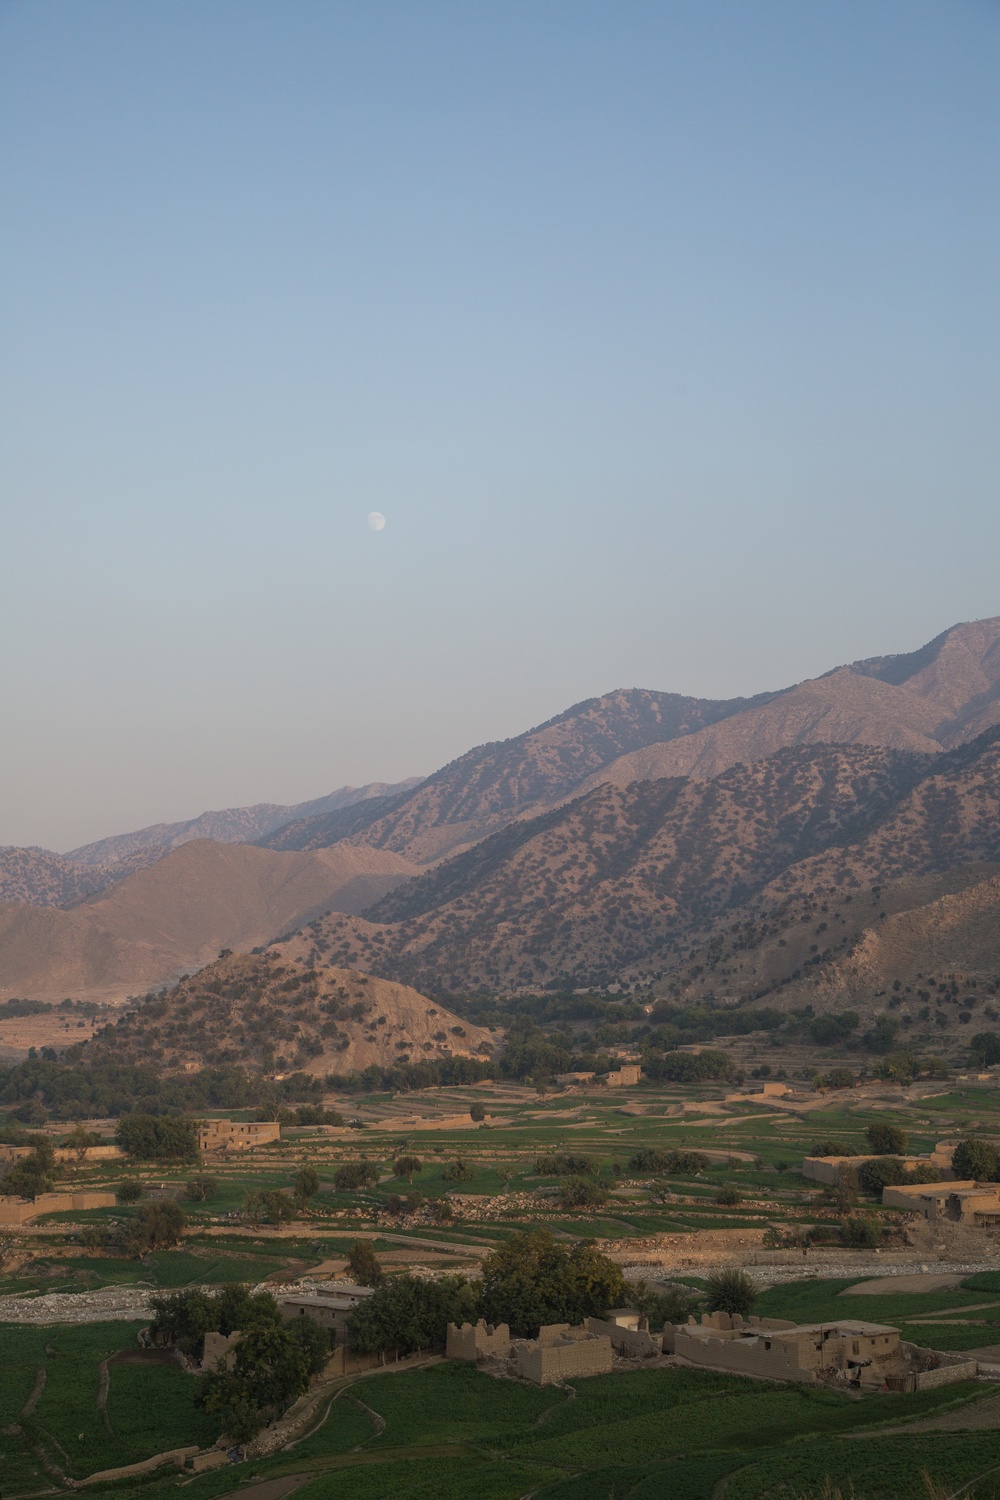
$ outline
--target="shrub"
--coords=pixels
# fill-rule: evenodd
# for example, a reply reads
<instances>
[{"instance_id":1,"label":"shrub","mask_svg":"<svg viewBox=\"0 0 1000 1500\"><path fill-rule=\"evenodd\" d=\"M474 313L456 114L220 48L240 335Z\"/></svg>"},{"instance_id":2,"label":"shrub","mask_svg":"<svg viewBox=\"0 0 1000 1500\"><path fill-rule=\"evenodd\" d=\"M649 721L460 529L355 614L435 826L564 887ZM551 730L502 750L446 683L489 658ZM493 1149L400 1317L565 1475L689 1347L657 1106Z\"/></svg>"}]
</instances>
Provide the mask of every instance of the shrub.
<instances>
[{"instance_id":1,"label":"shrub","mask_svg":"<svg viewBox=\"0 0 1000 1500\"><path fill-rule=\"evenodd\" d=\"M266 1190L252 1191L246 1195L244 1207L245 1214L251 1224L257 1224L263 1219L277 1226L295 1218L295 1207L291 1199L284 1193L276 1189Z\"/></svg>"},{"instance_id":2,"label":"shrub","mask_svg":"<svg viewBox=\"0 0 1000 1500\"><path fill-rule=\"evenodd\" d=\"M907 1137L904 1131L900 1128L884 1122L875 1122L867 1128L865 1133L873 1153L882 1156L903 1154L907 1147Z\"/></svg>"},{"instance_id":3,"label":"shrub","mask_svg":"<svg viewBox=\"0 0 1000 1500\"><path fill-rule=\"evenodd\" d=\"M451 1182L467 1182L473 1179L475 1174L472 1168L461 1159L456 1159L443 1168L441 1176L443 1180Z\"/></svg>"},{"instance_id":4,"label":"shrub","mask_svg":"<svg viewBox=\"0 0 1000 1500\"><path fill-rule=\"evenodd\" d=\"M751 1311L757 1296L757 1289L751 1277L744 1270L734 1267L711 1272L706 1281L707 1302L708 1310L725 1312L731 1316L737 1314L746 1317Z\"/></svg>"},{"instance_id":5,"label":"shrub","mask_svg":"<svg viewBox=\"0 0 1000 1500\"><path fill-rule=\"evenodd\" d=\"M574 1155L562 1153L555 1153L538 1158L534 1165L535 1174L543 1176L567 1176L596 1175L599 1169L590 1156Z\"/></svg>"},{"instance_id":6,"label":"shrub","mask_svg":"<svg viewBox=\"0 0 1000 1500\"><path fill-rule=\"evenodd\" d=\"M483 1103L476 1101L470 1107L470 1115L473 1121L480 1122L484 1121L486 1117L486 1111Z\"/></svg>"},{"instance_id":7,"label":"shrub","mask_svg":"<svg viewBox=\"0 0 1000 1500\"><path fill-rule=\"evenodd\" d=\"M826 1139L815 1144L809 1154L815 1157L849 1157L857 1154L854 1149L835 1139Z\"/></svg>"},{"instance_id":8,"label":"shrub","mask_svg":"<svg viewBox=\"0 0 1000 1500\"><path fill-rule=\"evenodd\" d=\"M742 1202L742 1195L738 1188L735 1184L728 1183L721 1186L715 1195L714 1202L719 1206L732 1207Z\"/></svg>"},{"instance_id":9,"label":"shrub","mask_svg":"<svg viewBox=\"0 0 1000 1500\"><path fill-rule=\"evenodd\" d=\"M860 1023L860 1016L854 1011L846 1011L838 1015L826 1014L815 1017L809 1023L808 1029L811 1040L817 1045L826 1046L843 1041L855 1031Z\"/></svg>"},{"instance_id":10,"label":"shrub","mask_svg":"<svg viewBox=\"0 0 1000 1500\"><path fill-rule=\"evenodd\" d=\"M133 1178L123 1179L116 1189L116 1196L119 1203L126 1205L130 1205L139 1201L144 1196L144 1186L140 1180Z\"/></svg>"},{"instance_id":11,"label":"shrub","mask_svg":"<svg viewBox=\"0 0 1000 1500\"><path fill-rule=\"evenodd\" d=\"M669 1154L652 1148L641 1148L628 1159L628 1167L630 1171L639 1174L653 1174L662 1173L668 1170Z\"/></svg>"},{"instance_id":12,"label":"shrub","mask_svg":"<svg viewBox=\"0 0 1000 1500\"><path fill-rule=\"evenodd\" d=\"M144 1202L140 1207L137 1219L126 1230L127 1246L133 1253L140 1256L151 1251L173 1246L182 1240L187 1218L181 1206L170 1198Z\"/></svg>"},{"instance_id":13,"label":"shrub","mask_svg":"<svg viewBox=\"0 0 1000 1500\"><path fill-rule=\"evenodd\" d=\"M878 1218L870 1212L847 1216L842 1222L842 1231L844 1242L854 1248L875 1248L880 1244L882 1230Z\"/></svg>"},{"instance_id":14,"label":"shrub","mask_svg":"<svg viewBox=\"0 0 1000 1500\"><path fill-rule=\"evenodd\" d=\"M310 1164L304 1162L299 1168L296 1174L293 1185L294 1195L299 1204L304 1205L319 1191L320 1181L316 1168Z\"/></svg>"}]
</instances>

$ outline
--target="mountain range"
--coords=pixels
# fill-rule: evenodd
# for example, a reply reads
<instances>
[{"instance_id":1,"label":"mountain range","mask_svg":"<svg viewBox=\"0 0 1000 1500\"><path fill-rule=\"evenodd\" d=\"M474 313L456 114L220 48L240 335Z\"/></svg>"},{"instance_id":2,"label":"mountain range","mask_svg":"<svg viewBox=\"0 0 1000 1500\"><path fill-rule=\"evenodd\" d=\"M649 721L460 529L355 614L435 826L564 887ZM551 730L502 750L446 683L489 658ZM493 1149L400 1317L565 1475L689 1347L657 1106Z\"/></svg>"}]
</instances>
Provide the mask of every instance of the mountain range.
<instances>
[{"instance_id":1,"label":"mountain range","mask_svg":"<svg viewBox=\"0 0 1000 1500\"><path fill-rule=\"evenodd\" d=\"M954 626L914 653L862 660L789 688L745 699L712 700L627 688L585 702L512 739L477 747L422 781L344 789L308 804L230 810L99 841L65 855L11 848L0 856L0 994L74 993L77 988L121 994L172 980L224 947L258 946L281 935L285 957L362 969L438 993L626 980L704 994L706 971L736 988L815 987L816 973L784 966L770 949L739 976L719 955L782 922L781 913L835 891L859 903L824 963L840 963L870 928L857 926L861 892L918 881L924 903L957 898L957 871L988 883L1000 862L997 797L1000 792L1000 618Z\"/></svg>"}]
</instances>

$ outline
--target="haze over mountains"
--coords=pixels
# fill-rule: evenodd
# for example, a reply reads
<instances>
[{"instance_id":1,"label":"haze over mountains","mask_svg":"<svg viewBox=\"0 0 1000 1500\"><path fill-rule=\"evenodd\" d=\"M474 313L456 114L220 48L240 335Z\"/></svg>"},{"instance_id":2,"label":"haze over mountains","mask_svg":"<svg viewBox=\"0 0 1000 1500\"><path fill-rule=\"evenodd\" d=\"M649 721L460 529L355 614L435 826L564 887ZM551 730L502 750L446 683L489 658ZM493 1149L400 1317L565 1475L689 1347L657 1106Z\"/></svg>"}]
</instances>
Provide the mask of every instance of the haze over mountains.
<instances>
[{"instance_id":1,"label":"haze over mountains","mask_svg":"<svg viewBox=\"0 0 1000 1500\"><path fill-rule=\"evenodd\" d=\"M443 994L468 989L631 980L703 988L683 967L699 945L723 944L740 924L774 923L783 907L820 891L860 892L885 883L948 876L949 890L925 887L921 899L932 902L954 892L955 872L976 867L984 880L1000 862L1000 749L1000 618L954 626L915 653L860 661L780 692L720 702L633 688L590 700L515 738L476 748L420 782L350 789L295 807L236 809L100 841L63 857L36 850L0 851L0 914L0 994L73 994L78 985L123 994L170 980L224 947L258 946L328 910L318 930L287 942L283 951L318 964L337 962ZM805 984L762 957L755 983Z\"/></svg>"}]
</instances>

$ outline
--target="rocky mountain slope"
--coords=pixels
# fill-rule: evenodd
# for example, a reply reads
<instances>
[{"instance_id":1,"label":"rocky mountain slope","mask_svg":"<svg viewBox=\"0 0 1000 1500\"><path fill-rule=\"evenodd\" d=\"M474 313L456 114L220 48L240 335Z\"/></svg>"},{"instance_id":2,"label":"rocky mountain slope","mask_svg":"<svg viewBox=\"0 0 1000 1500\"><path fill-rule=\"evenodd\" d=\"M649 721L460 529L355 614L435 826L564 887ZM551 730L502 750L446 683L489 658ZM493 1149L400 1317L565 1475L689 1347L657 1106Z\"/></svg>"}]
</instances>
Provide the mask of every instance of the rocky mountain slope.
<instances>
[{"instance_id":1,"label":"rocky mountain slope","mask_svg":"<svg viewBox=\"0 0 1000 1500\"><path fill-rule=\"evenodd\" d=\"M681 777L633 783L623 788L604 783L581 798L527 823L515 824L417 880L408 882L358 918L331 917L282 946L287 954L361 966L443 994L476 988L509 989L561 979L600 983L627 969L658 981L684 960L691 938L749 903L776 907L793 896L837 889L849 894L892 879L1000 862L1000 729L970 744L930 756L861 746L807 746L730 768L708 782Z\"/></svg>"},{"instance_id":2,"label":"rocky mountain slope","mask_svg":"<svg viewBox=\"0 0 1000 1500\"><path fill-rule=\"evenodd\" d=\"M473 749L411 790L352 811L300 818L261 840L270 848L316 848L338 841L394 850L425 867L470 846L512 822L531 817L607 782L623 787L634 781L684 775L709 780L736 763L755 761L794 746L825 743L864 744L934 754L972 738L1000 720L1000 617L953 627L916 652L856 662L786 690L745 700L711 701L632 689L590 700L517 738Z\"/></svg>"},{"instance_id":3,"label":"rocky mountain slope","mask_svg":"<svg viewBox=\"0 0 1000 1500\"><path fill-rule=\"evenodd\" d=\"M227 845L201 840L183 844L150 868L131 875L104 894L68 911L11 902L0 907L0 998L15 996L52 1000L70 996L77 999L116 1000L168 982L216 957L222 948L251 948L332 908L356 913L412 873L414 867L391 852L340 847L310 853L277 853L246 845Z\"/></svg>"},{"instance_id":4,"label":"rocky mountain slope","mask_svg":"<svg viewBox=\"0 0 1000 1500\"><path fill-rule=\"evenodd\" d=\"M43 849L8 846L0 850L0 902L21 901L43 906L65 907L73 905L105 888L108 883L107 875L103 867L89 867L78 864L64 856Z\"/></svg>"},{"instance_id":5,"label":"rocky mountain slope","mask_svg":"<svg viewBox=\"0 0 1000 1500\"><path fill-rule=\"evenodd\" d=\"M319 848L332 837L401 853L418 864L428 864L566 796L586 778L630 751L690 734L773 697L716 701L634 689L617 691L577 705L544 724L510 740L479 746L435 773L414 790L389 800L365 827L348 829L344 821L302 820L268 839L269 847Z\"/></svg>"},{"instance_id":6,"label":"rocky mountain slope","mask_svg":"<svg viewBox=\"0 0 1000 1500\"><path fill-rule=\"evenodd\" d=\"M381 1066L459 1056L489 1058L496 1042L491 1032L465 1022L411 988L342 968L314 969L273 956L236 954L221 958L102 1030L81 1049L86 1061L153 1061L166 1072L182 1071L186 1064L209 1065L239 1064L270 1071L304 1071L315 1076L344 1075L374 1064Z\"/></svg>"}]
</instances>

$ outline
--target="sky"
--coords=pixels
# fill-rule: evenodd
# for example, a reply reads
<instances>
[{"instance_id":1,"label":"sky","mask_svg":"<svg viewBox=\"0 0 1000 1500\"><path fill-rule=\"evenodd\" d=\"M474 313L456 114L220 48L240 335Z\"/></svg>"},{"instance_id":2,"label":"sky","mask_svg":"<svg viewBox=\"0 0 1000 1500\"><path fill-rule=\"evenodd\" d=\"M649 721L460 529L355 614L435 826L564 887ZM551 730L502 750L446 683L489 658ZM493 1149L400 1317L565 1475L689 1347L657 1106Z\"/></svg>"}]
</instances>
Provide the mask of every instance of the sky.
<instances>
[{"instance_id":1,"label":"sky","mask_svg":"<svg viewBox=\"0 0 1000 1500\"><path fill-rule=\"evenodd\" d=\"M4 0L0 7L0 508L0 842L67 849L93 838L218 807L313 798L339 786L425 774L479 742L515 735L591 695L631 685L722 698L782 686L859 657L913 649L956 621L1000 614L997 431L1000 9L993 0L420 0Z\"/></svg>"}]
</instances>

